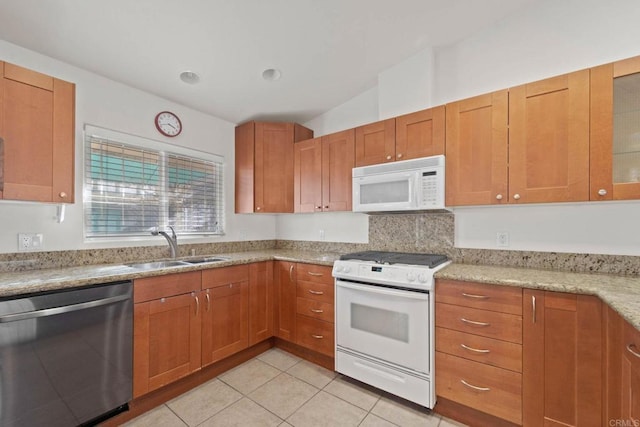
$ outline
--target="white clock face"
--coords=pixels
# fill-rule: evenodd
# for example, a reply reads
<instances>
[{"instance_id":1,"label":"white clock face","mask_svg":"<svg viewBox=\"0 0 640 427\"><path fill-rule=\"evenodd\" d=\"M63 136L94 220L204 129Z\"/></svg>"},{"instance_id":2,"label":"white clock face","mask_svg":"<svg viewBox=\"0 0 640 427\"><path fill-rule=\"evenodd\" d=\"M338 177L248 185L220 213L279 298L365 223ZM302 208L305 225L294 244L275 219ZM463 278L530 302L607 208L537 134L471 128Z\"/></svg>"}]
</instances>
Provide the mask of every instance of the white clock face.
<instances>
[{"instance_id":1,"label":"white clock face","mask_svg":"<svg viewBox=\"0 0 640 427\"><path fill-rule=\"evenodd\" d=\"M168 112L160 112L156 117L156 126L159 131L163 134L170 137L177 136L181 131L181 123L178 117L172 113Z\"/></svg>"}]
</instances>

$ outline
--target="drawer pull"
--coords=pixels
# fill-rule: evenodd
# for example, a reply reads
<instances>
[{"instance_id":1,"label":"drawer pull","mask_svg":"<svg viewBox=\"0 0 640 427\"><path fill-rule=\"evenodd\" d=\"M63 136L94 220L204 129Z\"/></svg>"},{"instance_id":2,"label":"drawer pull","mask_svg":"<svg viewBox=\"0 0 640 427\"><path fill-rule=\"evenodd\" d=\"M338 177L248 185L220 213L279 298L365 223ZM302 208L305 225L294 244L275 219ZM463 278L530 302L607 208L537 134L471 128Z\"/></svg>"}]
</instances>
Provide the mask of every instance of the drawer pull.
<instances>
[{"instance_id":1,"label":"drawer pull","mask_svg":"<svg viewBox=\"0 0 640 427\"><path fill-rule=\"evenodd\" d=\"M478 349L470 347L464 344L461 344L460 346L465 349L471 351L479 353L490 353L490 350L486 349Z\"/></svg>"},{"instance_id":2,"label":"drawer pull","mask_svg":"<svg viewBox=\"0 0 640 427\"><path fill-rule=\"evenodd\" d=\"M323 276L323 274L322 273L318 273L309 271L308 274L311 276Z\"/></svg>"},{"instance_id":3,"label":"drawer pull","mask_svg":"<svg viewBox=\"0 0 640 427\"><path fill-rule=\"evenodd\" d=\"M633 355L639 358L640 358L640 353L638 353L635 349L637 348L635 344L630 344L628 345L627 346L627 350Z\"/></svg>"},{"instance_id":4,"label":"drawer pull","mask_svg":"<svg viewBox=\"0 0 640 427\"><path fill-rule=\"evenodd\" d=\"M463 379L460 379L461 383L470 388L479 391L484 391L482 392L490 391L491 389L487 387L480 387L470 384Z\"/></svg>"},{"instance_id":5,"label":"drawer pull","mask_svg":"<svg viewBox=\"0 0 640 427\"><path fill-rule=\"evenodd\" d=\"M482 295L470 294L462 292L464 293L461 294L465 297L477 299L487 299L491 297L484 295Z\"/></svg>"},{"instance_id":6,"label":"drawer pull","mask_svg":"<svg viewBox=\"0 0 640 427\"><path fill-rule=\"evenodd\" d=\"M308 290L308 292L314 295L323 295L324 293L325 292L321 291Z\"/></svg>"},{"instance_id":7,"label":"drawer pull","mask_svg":"<svg viewBox=\"0 0 640 427\"><path fill-rule=\"evenodd\" d=\"M293 282L293 275L294 265L292 264L289 269L289 274L290 282Z\"/></svg>"},{"instance_id":8,"label":"drawer pull","mask_svg":"<svg viewBox=\"0 0 640 427\"><path fill-rule=\"evenodd\" d=\"M471 324L477 326L481 326L483 327L490 326L490 323L474 321L463 318L460 319L460 320L465 323Z\"/></svg>"},{"instance_id":9,"label":"drawer pull","mask_svg":"<svg viewBox=\"0 0 640 427\"><path fill-rule=\"evenodd\" d=\"M322 313L325 311L322 309L310 309L311 312L316 313Z\"/></svg>"},{"instance_id":10,"label":"drawer pull","mask_svg":"<svg viewBox=\"0 0 640 427\"><path fill-rule=\"evenodd\" d=\"M324 337L325 336L321 335L312 334L311 336L316 339L323 339Z\"/></svg>"}]
</instances>

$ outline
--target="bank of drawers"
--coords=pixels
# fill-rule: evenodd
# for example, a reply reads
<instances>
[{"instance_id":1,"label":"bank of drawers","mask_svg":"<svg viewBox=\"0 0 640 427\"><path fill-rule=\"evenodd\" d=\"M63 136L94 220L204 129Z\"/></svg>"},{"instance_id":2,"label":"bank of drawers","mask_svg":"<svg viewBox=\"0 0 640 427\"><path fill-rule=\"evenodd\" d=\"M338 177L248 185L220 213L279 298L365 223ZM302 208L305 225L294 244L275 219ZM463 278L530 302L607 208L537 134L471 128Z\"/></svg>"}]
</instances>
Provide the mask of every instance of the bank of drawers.
<instances>
[{"instance_id":1,"label":"bank of drawers","mask_svg":"<svg viewBox=\"0 0 640 427\"><path fill-rule=\"evenodd\" d=\"M518 288L438 279L436 283L436 394L440 396L478 410L518 424L522 424L522 290Z\"/></svg>"},{"instance_id":2,"label":"bank of drawers","mask_svg":"<svg viewBox=\"0 0 640 427\"><path fill-rule=\"evenodd\" d=\"M298 264L296 279L297 283L296 292L296 343L332 357L334 357L334 286L331 267L307 264Z\"/></svg>"}]
</instances>

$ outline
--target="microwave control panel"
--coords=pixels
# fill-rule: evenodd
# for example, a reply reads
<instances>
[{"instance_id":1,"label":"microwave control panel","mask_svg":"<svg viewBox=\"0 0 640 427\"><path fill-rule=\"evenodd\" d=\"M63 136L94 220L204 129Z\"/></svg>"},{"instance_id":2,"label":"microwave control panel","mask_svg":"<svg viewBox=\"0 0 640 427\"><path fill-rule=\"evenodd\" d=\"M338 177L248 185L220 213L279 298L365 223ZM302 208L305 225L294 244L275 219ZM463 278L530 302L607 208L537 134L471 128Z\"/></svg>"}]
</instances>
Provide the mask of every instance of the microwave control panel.
<instances>
[{"instance_id":1,"label":"microwave control panel","mask_svg":"<svg viewBox=\"0 0 640 427\"><path fill-rule=\"evenodd\" d=\"M442 195L440 192L444 190L439 187L439 175L440 171L433 170L429 171L422 172L421 182L422 188L422 196L421 205L424 207L437 206L439 200Z\"/></svg>"}]
</instances>

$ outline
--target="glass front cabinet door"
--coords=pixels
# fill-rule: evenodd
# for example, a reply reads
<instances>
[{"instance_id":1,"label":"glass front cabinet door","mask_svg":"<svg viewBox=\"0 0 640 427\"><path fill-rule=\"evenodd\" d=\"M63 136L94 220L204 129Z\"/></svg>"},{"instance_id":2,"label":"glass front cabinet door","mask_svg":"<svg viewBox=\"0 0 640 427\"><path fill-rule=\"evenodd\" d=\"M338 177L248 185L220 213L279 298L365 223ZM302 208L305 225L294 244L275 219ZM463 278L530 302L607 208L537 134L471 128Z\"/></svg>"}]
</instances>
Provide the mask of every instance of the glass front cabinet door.
<instances>
[{"instance_id":1,"label":"glass front cabinet door","mask_svg":"<svg viewBox=\"0 0 640 427\"><path fill-rule=\"evenodd\" d=\"M591 69L591 101L590 200L611 200L640 199L640 57L632 58L596 67Z\"/></svg>"}]
</instances>

